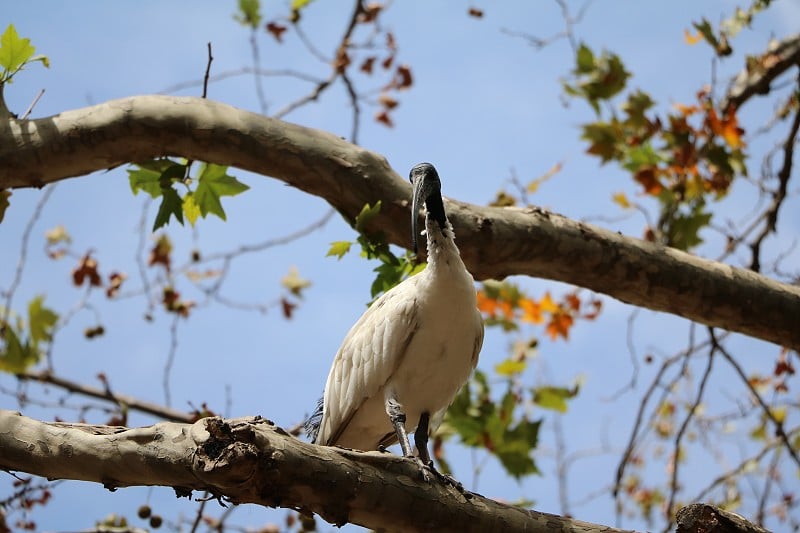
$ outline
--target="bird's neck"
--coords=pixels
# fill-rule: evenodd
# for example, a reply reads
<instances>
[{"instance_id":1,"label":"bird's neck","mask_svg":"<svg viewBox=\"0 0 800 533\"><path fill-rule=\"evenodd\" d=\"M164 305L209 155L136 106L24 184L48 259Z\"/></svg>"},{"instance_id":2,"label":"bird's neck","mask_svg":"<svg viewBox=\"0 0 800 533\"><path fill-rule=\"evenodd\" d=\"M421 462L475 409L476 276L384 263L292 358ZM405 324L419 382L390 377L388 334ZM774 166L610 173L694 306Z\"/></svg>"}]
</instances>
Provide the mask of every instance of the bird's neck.
<instances>
[{"instance_id":1,"label":"bird's neck","mask_svg":"<svg viewBox=\"0 0 800 533\"><path fill-rule=\"evenodd\" d=\"M455 235L452 226L444 215L440 220L429 212L426 216L427 257L428 267L432 270L441 270L464 271L465 268L460 257L460 253L455 243Z\"/></svg>"}]
</instances>

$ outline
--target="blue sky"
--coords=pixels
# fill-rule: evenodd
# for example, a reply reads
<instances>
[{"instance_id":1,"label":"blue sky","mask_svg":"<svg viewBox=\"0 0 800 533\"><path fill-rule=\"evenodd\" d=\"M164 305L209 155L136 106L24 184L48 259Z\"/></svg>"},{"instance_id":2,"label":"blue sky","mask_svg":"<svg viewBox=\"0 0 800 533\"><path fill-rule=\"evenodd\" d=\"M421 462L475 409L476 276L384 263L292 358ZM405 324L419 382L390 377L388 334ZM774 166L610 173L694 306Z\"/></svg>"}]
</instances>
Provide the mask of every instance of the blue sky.
<instances>
[{"instance_id":1,"label":"blue sky","mask_svg":"<svg viewBox=\"0 0 800 533\"><path fill-rule=\"evenodd\" d=\"M572 54L565 39L538 51L504 30L547 37L562 30L563 22L556 2L474 3L486 11L483 19L468 18L466 2L395 2L382 21L395 33L400 49L398 60L413 66L414 87L401 95L392 130L372 121L367 107L359 135L360 144L385 156L401 176L417 161L433 161L442 177L445 196L482 205L490 201L514 170L525 182L563 161L565 168L531 198L535 203L576 219L619 213L610 196L618 190L636 196L628 175L585 156L578 125L592 119L591 111L578 101L563 106L561 82L572 66ZM319 231L300 241L237 260L223 292L233 300L268 302L282 295L278 280L293 266L313 282L293 321L286 322L276 309L266 315L216 306L200 307L179 328L179 342L170 378L172 406L181 409L204 402L232 416L260 414L289 427L300 420L314 406L339 343L368 300L372 266L352 254L340 261L324 257L330 242L354 238L351 228L336 218ZM34 65L5 90L9 108L22 112L40 89L47 90L33 113L41 117L115 98L160 92L178 83L201 78L206 64L206 43L212 41L215 73L251 65L249 33L232 20L235 2L50 3L35 1L7 5L5 26L9 21L52 61L50 70ZM580 375L586 386L563 420L569 451L604 449L576 464L569 477L575 500L609 486L641 390L610 402L610 395L630 382L632 371L624 328L633 309L606 297L599 321L577 325L568 344L544 342L530 381L569 384ZM596 49L618 51L634 76L629 86L646 89L664 110L674 102L690 102L699 88L713 79L708 47L685 45L682 31L704 15L714 24L735 9L731 1L632 2L607 0L592 3L575 34ZM133 261L144 197L132 197L123 168L59 184L34 228L27 267L14 301L20 307L36 294L46 293L48 305L64 313L83 296L68 283L72 261L51 262L42 252L44 230L64 223L79 253L93 248L103 273L122 269L130 275L128 290L140 286ZM142 320L147 305L140 299L114 304L93 298L108 333L92 343L83 340L82 330L97 323L92 312L79 312L59 334L53 356L56 371L74 380L96 383L95 374L105 371L117 391L163 403L162 374L170 343L170 318L157 311L153 323ZM235 172L253 190L225 202L229 221L203 220L195 232L175 226L168 228L179 264L196 245L206 254L287 234L326 214L327 204L269 178ZM146 499L163 516L193 516L193 503L175 501L169 489L126 489L112 495L96 485L70 483L36 519L45 529L86 528L109 511L129 515ZM531 498L539 510L559 513L551 458L555 447L550 423L537 458L545 475L514 483L490 460L479 477L477 489L486 495L511 500ZM20 236L42 192L16 190L0 231L0 288L8 288L18 256ZM688 325L675 317L641 311L632 338L638 352L664 356L684 347ZM738 50L754 53L764 49L769 36L783 36L800 26L800 5L790 0L780 0L734 43ZM335 87L320 100L286 117L289 121L348 136L351 119L343 87ZM304 16L305 31L326 52L341 36L352 2L315 2ZM327 68L307 53L299 53L296 38L289 33L283 46L260 34L261 67L302 69L327 77ZM208 97L247 109L260 110L251 76L213 83ZM296 98L304 85L265 77L264 88L271 113ZM613 503L608 495L571 510L578 519L613 524ZM506 356L509 338L490 330L480 363L487 369ZM250 524L279 519L283 514L245 506L234 513L234 523ZM778 353L774 346L738 338L736 348L753 354L749 364ZM472 489L472 453L453 448L458 476ZM644 221L636 216L599 224L639 237ZM562 293L567 287L543 280L523 280L529 291ZM740 69L740 63L724 62L716 68L717 79L725 80ZM748 204L747 192L733 191L730 213ZM49 418L54 411L26 405L24 413ZM285 3L270 3L264 18L285 13ZM18 408L14 398L0 394L1 407ZM718 397L726 395L724 372L715 386ZM795 211L783 222L796 229L800 221ZM153 419L133 414L131 424L150 424ZM0 375L0 387L13 390L15 381ZM638 380L643 384L653 369L643 368ZM702 472L695 472L690 479L702 487ZM381 83L361 79L365 90ZM175 94L199 95L196 87ZM532 412L552 423L551 414ZM643 528L635 519L624 525ZM51 401L62 395L51 389Z\"/></svg>"}]
</instances>

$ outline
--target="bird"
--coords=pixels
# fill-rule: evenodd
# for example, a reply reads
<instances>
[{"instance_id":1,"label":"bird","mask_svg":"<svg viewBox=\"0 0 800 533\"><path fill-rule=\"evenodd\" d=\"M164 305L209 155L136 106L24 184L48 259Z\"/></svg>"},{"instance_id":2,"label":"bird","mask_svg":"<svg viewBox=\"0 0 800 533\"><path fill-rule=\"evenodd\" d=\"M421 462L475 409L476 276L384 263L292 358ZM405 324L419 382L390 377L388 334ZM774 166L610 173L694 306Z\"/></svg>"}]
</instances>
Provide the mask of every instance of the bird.
<instances>
[{"instance_id":1,"label":"bird","mask_svg":"<svg viewBox=\"0 0 800 533\"><path fill-rule=\"evenodd\" d=\"M414 459L435 472L428 449L429 434L438 427L446 410L477 364L484 337L483 321L477 306L474 280L464 265L455 242L454 230L445 213L439 175L431 163L419 163L411 169L409 176L413 189L411 204L411 243L414 254L418 254L418 222L420 206L425 206L425 235L427 239L427 265L423 271L405 280L380 296L364 313L349 330L336 354L321 398L314 413L306 422L306 433L315 444L363 450L380 450L399 442L403 456ZM414 455L408 435L412 434L418 453Z\"/></svg>"}]
</instances>

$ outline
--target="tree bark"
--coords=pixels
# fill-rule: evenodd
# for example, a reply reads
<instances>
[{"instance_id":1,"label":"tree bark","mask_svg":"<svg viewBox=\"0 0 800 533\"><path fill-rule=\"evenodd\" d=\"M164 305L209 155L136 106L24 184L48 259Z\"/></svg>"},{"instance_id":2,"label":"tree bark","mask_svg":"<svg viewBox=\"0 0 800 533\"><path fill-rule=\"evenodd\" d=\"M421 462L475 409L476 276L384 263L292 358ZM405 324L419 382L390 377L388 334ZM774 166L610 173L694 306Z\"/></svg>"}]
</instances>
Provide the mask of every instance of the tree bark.
<instances>
[{"instance_id":1,"label":"tree bark","mask_svg":"<svg viewBox=\"0 0 800 533\"><path fill-rule=\"evenodd\" d=\"M70 479L101 483L110 490L131 486L172 486L178 496L190 496L193 491L204 491L237 504L252 503L268 507L283 507L317 514L334 525L353 523L381 531L580 532L619 532L623 530L507 505L435 480L423 481L418 463L388 453L355 451L311 445L295 439L269 421L259 417L224 420L215 416L190 424L166 422L147 427L135 428L40 422L11 411L0 410L0 469L24 472L52 479Z\"/></svg>"},{"instance_id":2,"label":"tree bark","mask_svg":"<svg viewBox=\"0 0 800 533\"><path fill-rule=\"evenodd\" d=\"M236 167L280 179L300 189L323 198L352 221L366 203L383 202L383 209L372 225L385 233L389 242L408 248L410 242L408 218L410 186L392 170L385 158L328 133L280 121L204 99L161 96L141 96L122 99L37 120L0 120L0 188L40 187L53 182L128 163L164 156L177 156ZM479 280L521 274L566 282L602 293L637 306L678 315L709 326L725 329L800 350L800 288L772 280L759 274L616 233L537 208L528 209L479 207L448 199L446 207L468 270Z\"/></svg>"}]
</instances>

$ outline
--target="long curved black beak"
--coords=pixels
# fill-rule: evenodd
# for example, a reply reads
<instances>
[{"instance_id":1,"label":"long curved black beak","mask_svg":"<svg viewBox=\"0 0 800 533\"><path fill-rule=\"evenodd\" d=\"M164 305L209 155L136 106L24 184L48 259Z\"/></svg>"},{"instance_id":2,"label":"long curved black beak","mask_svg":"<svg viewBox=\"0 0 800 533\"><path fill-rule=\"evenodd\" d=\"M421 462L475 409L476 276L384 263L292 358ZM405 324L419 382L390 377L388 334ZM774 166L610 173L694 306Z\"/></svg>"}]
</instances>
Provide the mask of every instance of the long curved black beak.
<instances>
[{"instance_id":1,"label":"long curved black beak","mask_svg":"<svg viewBox=\"0 0 800 533\"><path fill-rule=\"evenodd\" d=\"M416 256L418 252L418 241L419 233L418 228L419 210L425 199L422 197L423 189L422 185L424 178L421 174L417 173L416 176L414 170L418 167L414 167L411 172L410 177L413 189L412 196L411 226L412 240L412 250L414 255Z\"/></svg>"},{"instance_id":2,"label":"long curved black beak","mask_svg":"<svg viewBox=\"0 0 800 533\"><path fill-rule=\"evenodd\" d=\"M418 251L418 240L419 234L418 229L419 209L424 202L426 205L426 209L430 209L428 202L431 198L436 197L440 198L440 193L441 183L437 172L433 165L429 163L419 163L412 168L410 172L409 177L413 187L412 200L412 218L411 222L412 236L412 248L415 256ZM442 210L442 218L444 214Z\"/></svg>"}]
</instances>

